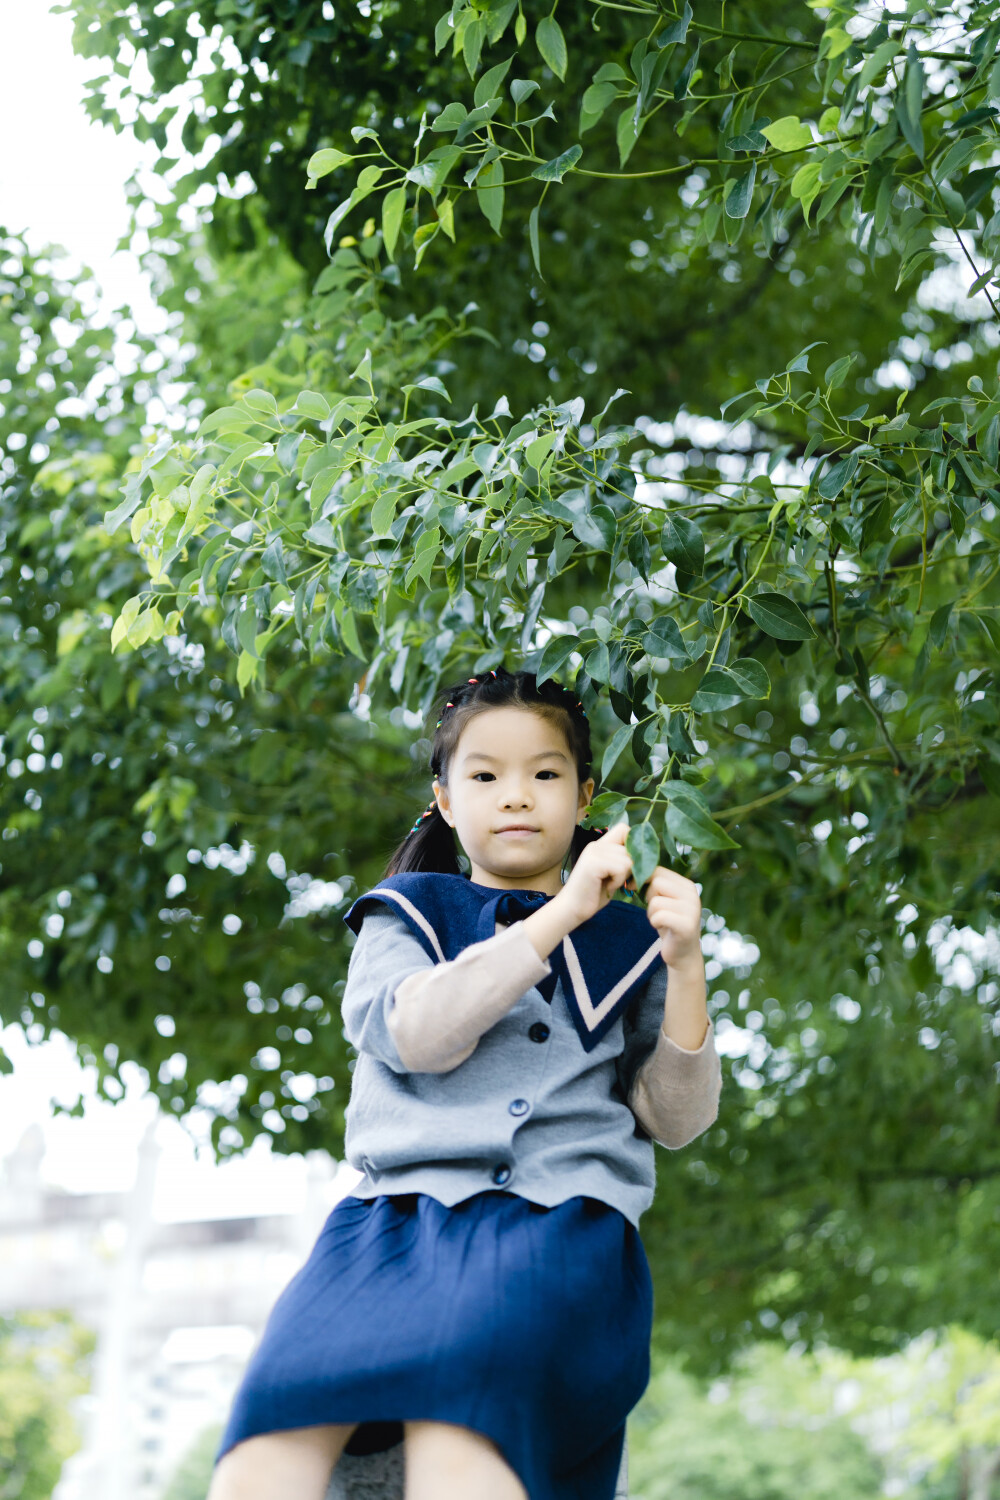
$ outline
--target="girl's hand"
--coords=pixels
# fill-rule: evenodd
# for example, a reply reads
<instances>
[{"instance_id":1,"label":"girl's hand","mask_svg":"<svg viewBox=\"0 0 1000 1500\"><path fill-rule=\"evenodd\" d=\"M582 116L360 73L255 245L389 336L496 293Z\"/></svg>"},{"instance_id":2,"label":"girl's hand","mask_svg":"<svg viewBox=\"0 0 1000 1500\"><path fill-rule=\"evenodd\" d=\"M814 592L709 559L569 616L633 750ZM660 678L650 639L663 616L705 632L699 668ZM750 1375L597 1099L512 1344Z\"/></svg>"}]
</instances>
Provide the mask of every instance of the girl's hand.
<instances>
[{"instance_id":1,"label":"girl's hand","mask_svg":"<svg viewBox=\"0 0 1000 1500\"><path fill-rule=\"evenodd\" d=\"M580 925L608 904L616 890L623 886L632 874L632 860L624 846L630 826L625 820L608 830L602 837L587 844L577 859L557 899L576 913L576 925Z\"/></svg>"},{"instance_id":2,"label":"girl's hand","mask_svg":"<svg viewBox=\"0 0 1000 1500\"><path fill-rule=\"evenodd\" d=\"M700 938L701 932L701 905L699 892L694 882L671 869L658 865L650 878L647 888L646 907L649 920L660 935L661 955L669 968L695 967L703 964Z\"/></svg>"}]
</instances>

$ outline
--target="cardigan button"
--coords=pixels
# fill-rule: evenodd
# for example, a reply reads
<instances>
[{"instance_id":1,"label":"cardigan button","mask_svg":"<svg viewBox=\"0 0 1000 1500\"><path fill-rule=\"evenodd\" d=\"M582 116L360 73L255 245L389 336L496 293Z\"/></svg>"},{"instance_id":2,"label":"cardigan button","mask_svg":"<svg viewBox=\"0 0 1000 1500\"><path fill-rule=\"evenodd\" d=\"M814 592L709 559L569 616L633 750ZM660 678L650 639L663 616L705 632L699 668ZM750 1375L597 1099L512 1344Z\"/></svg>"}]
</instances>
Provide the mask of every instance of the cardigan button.
<instances>
[{"instance_id":1,"label":"cardigan button","mask_svg":"<svg viewBox=\"0 0 1000 1500\"><path fill-rule=\"evenodd\" d=\"M517 1116L524 1115L530 1109L529 1102L525 1099L521 1098L517 1098L510 1103L508 1107L511 1114Z\"/></svg>"},{"instance_id":2,"label":"cardigan button","mask_svg":"<svg viewBox=\"0 0 1000 1500\"><path fill-rule=\"evenodd\" d=\"M511 1168L505 1163L500 1163L495 1166L492 1173L492 1179L494 1183L501 1184L506 1183L509 1179L511 1175Z\"/></svg>"},{"instance_id":3,"label":"cardigan button","mask_svg":"<svg viewBox=\"0 0 1000 1500\"><path fill-rule=\"evenodd\" d=\"M529 1038L534 1042L542 1043L547 1040L550 1034L550 1028L545 1022L534 1022L528 1032Z\"/></svg>"}]
</instances>

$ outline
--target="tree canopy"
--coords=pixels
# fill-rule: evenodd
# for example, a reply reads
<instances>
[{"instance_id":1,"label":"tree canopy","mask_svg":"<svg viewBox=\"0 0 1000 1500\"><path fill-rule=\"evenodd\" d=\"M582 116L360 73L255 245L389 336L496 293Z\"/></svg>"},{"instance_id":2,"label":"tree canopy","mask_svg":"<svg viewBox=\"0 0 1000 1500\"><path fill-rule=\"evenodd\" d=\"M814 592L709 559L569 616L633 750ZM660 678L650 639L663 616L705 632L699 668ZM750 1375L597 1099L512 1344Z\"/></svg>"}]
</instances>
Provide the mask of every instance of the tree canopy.
<instances>
[{"instance_id":1,"label":"tree canopy","mask_svg":"<svg viewBox=\"0 0 1000 1500\"><path fill-rule=\"evenodd\" d=\"M109 61L91 110L156 141L169 194L136 240L186 353L172 367L149 348L144 378L117 375L100 332L56 352L53 317L86 328L71 291L9 238L3 380L4 528L22 583L4 593L3 938L15 1009L41 1035L54 1023L78 1039L113 1097L123 1061L140 1062L171 1109L209 1108L223 1153L268 1130L279 1149L340 1148L351 1057L336 1018L348 947L337 910L371 884L429 789L422 725L441 682L506 661L572 682L594 723L597 825L624 814L639 884L663 860L701 883L712 1014L730 1063L718 1124L678 1158L659 1153L659 1193L643 1225L656 1280L659 1334L709 1370L758 1334L878 1353L938 1321L996 1336L997 1112L998 644L997 166L1000 25L987 5L662 5L372 4L362 8L240 0L161 6L76 0L76 46ZM84 392L99 369L109 395L71 422L59 415L63 381ZM184 389L171 424L142 423L142 405L171 379Z\"/></svg>"}]
</instances>

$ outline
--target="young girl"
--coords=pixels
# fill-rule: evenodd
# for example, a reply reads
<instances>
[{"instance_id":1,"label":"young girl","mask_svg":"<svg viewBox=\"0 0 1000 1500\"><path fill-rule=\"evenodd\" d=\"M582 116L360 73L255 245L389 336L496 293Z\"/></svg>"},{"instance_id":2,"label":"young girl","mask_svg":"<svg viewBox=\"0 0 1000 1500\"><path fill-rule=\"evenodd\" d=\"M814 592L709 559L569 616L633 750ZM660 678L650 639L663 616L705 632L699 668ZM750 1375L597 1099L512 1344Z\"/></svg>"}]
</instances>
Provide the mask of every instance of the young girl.
<instances>
[{"instance_id":1,"label":"young girl","mask_svg":"<svg viewBox=\"0 0 1000 1500\"><path fill-rule=\"evenodd\" d=\"M622 1463L627 1418L647 1387L654 1296L637 1222L655 1194L654 1141L677 1150L715 1120L722 1075L706 1006L697 887L684 876L658 865L642 904L611 897L632 882L624 822L603 833L577 826L594 796L588 718L569 689L500 667L448 690L431 749L434 798L392 857L382 882L354 903L344 919L356 934L342 1004L345 1035L358 1052L346 1118L345 1158L364 1178L332 1211L309 1258L279 1297L242 1381L219 1449L209 1500L322 1500L341 1453L372 1453L404 1441L406 1500L613 1500ZM471 870L459 870L456 834Z\"/></svg>"}]
</instances>

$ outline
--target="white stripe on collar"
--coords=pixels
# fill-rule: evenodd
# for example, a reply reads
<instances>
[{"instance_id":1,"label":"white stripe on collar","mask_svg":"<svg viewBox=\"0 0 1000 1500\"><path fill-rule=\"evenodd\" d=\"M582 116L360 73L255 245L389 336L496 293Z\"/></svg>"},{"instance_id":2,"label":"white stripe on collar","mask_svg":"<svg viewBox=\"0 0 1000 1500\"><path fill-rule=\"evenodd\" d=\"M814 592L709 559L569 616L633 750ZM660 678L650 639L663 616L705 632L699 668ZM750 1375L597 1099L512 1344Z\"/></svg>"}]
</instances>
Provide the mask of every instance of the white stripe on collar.
<instances>
[{"instance_id":1,"label":"white stripe on collar","mask_svg":"<svg viewBox=\"0 0 1000 1500\"><path fill-rule=\"evenodd\" d=\"M595 1029L642 972L648 967L659 950L660 940L658 936L643 955L596 1006L591 1000L576 949L567 934L562 940L566 967L573 984L575 998L582 1018L591 1033Z\"/></svg>"},{"instance_id":2,"label":"white stripe on collar","mask_svg":"<svg viewBox=\"0 0 1000 1500\"><path fill-rule=\"evenodd\" d=\"M384 887L380 887L368 892L366 896L379 897L394 901L408 913L426 935L431 943L440 962L445 962L445 956L434 928L414 903L397 891Z\"/></svg>"}]
</instances>

